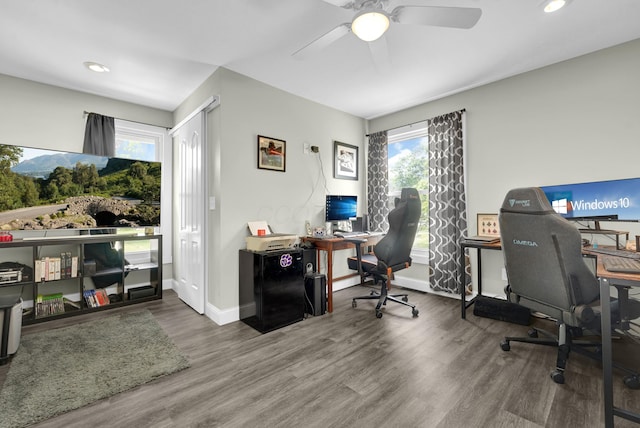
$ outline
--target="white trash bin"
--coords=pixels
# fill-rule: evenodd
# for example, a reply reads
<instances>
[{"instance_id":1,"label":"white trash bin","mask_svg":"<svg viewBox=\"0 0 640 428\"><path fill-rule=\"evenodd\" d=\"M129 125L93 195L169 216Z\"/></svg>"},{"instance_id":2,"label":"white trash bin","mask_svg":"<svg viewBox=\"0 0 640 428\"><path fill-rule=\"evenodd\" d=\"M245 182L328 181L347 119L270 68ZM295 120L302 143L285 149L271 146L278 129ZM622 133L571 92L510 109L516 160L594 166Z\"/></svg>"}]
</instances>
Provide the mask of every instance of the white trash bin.
<instances>
[{"instance_id":1,"label":"white trash bin","mask_svg":"<svg viewBox=\"0 0 640 428\"><path fill-rule=\"evenodd\" d=\"M7 364L11 356L17 352L19 346L21 333L22 321L22 301L21 297L12 307L9 303L3 305L2 303L10 302L10 297L0 297L0 365ZM8 328L5 330L6 311L9 311L9 318Z\"/></svg>"}]
</instances>

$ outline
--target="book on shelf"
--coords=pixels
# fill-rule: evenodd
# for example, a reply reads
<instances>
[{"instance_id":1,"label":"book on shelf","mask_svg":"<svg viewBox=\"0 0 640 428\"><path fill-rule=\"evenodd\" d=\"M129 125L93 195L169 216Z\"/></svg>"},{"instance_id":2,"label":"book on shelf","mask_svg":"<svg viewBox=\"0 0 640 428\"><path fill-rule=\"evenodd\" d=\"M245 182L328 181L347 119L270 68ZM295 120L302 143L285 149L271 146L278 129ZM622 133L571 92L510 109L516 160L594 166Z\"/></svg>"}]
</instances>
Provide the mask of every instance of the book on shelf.
<instances>
[{"instance_id":1,"label":"book on shelf","mask_svg":"<svg viewBox=\"0 0 640 428\"><path fill-rule=\"evenodd\" d=\"M88 306L91 307L99 307L104 306L109 304L110 302L107 292L103 289L96 290L92 289L83 291L83 295Z\"/></svg>"},{"instance_id":2,"label":"book on shelf","mask_svg":"<svg viewBox=\"0 0 640 428\"><path fill-rule=\"evenodd\" d=\"M36 299L35 312L36 310L36 317L40 317L54 315L66 312L65 311L64 304L64 298L62 293L56 293L52 294L44 295L39 294Z\"/></svg>"},{"instance_id":3,"label":"book on shelf","mask_svg":"<svg viewBox=\"0 0 640 428\"><path fill-rule=\"evenodd\" d=\"M34 262L35 268L34 280L37 282L58 280L62 279L75 278L78 276L78 260L77 256L72 256L72 252L62 252L60 257L44 257Z\"/></svg>"}]
</instances>

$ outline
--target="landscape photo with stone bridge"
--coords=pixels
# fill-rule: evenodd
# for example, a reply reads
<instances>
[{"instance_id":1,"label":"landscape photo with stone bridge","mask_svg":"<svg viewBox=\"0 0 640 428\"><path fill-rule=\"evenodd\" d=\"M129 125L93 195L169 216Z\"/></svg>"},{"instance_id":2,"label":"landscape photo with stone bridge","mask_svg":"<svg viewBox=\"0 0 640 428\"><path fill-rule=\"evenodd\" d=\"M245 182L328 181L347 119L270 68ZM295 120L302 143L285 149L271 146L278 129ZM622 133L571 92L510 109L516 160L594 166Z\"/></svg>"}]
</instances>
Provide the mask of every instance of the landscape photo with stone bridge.
<instances>
[{"instance_id":1,"label":"landscape photo with stone bridge","mask_svg":"<svg viewBox=\"0 0 640 428\"><path fill-rule=\"evenodd\" d=\"M108 227L139 227L160 225L160 212L161 167L159 162L153 162L38 149L0 144L0 230L30 230Z\"/></svg>"}]
</instances>

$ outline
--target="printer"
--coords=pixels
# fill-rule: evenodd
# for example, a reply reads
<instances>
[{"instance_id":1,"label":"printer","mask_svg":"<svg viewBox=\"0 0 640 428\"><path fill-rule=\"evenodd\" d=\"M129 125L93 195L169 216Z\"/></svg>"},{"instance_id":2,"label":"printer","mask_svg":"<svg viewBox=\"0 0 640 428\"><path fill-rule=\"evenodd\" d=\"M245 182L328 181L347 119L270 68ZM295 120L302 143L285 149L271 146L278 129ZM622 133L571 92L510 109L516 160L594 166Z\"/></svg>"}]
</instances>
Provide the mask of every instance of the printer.
<instances>
[{"instance_id":1,"label":"printer","mask_svg":"<svg viewBox=\"0 0 640 428\"><path fill-rule=\"evenodd\" d=\"M264 221L256 221L254 222L248 222L248 225L251 235L246 237L246 242L247 250L255 252L279 250L292 248L295 244L298 238L297 236L293 234L273 233L269 225Z\"/></svg>"}]
</instances>

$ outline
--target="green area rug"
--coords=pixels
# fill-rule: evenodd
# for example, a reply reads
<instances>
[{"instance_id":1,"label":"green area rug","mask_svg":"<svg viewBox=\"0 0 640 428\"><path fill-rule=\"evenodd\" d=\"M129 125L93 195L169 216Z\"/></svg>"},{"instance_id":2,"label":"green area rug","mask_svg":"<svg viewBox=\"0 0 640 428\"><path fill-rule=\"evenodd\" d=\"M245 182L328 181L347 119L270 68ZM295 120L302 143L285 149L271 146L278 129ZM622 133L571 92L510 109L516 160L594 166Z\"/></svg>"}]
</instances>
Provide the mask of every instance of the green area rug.
<instances>
[{"instance_id":1,"label":"green area rug","mask_svg":"<svg viewBox=\"0 0 640 428\"><path fill-rule=\"evenodd\" d=\"M150 312L145 310L137 313L116 315L67 327L30 334L23 336L19 348L12 361L0 394L0 427L23 427L110 396L188 367L189 363L163 331Z\"/></svg>"}]
</instances>

